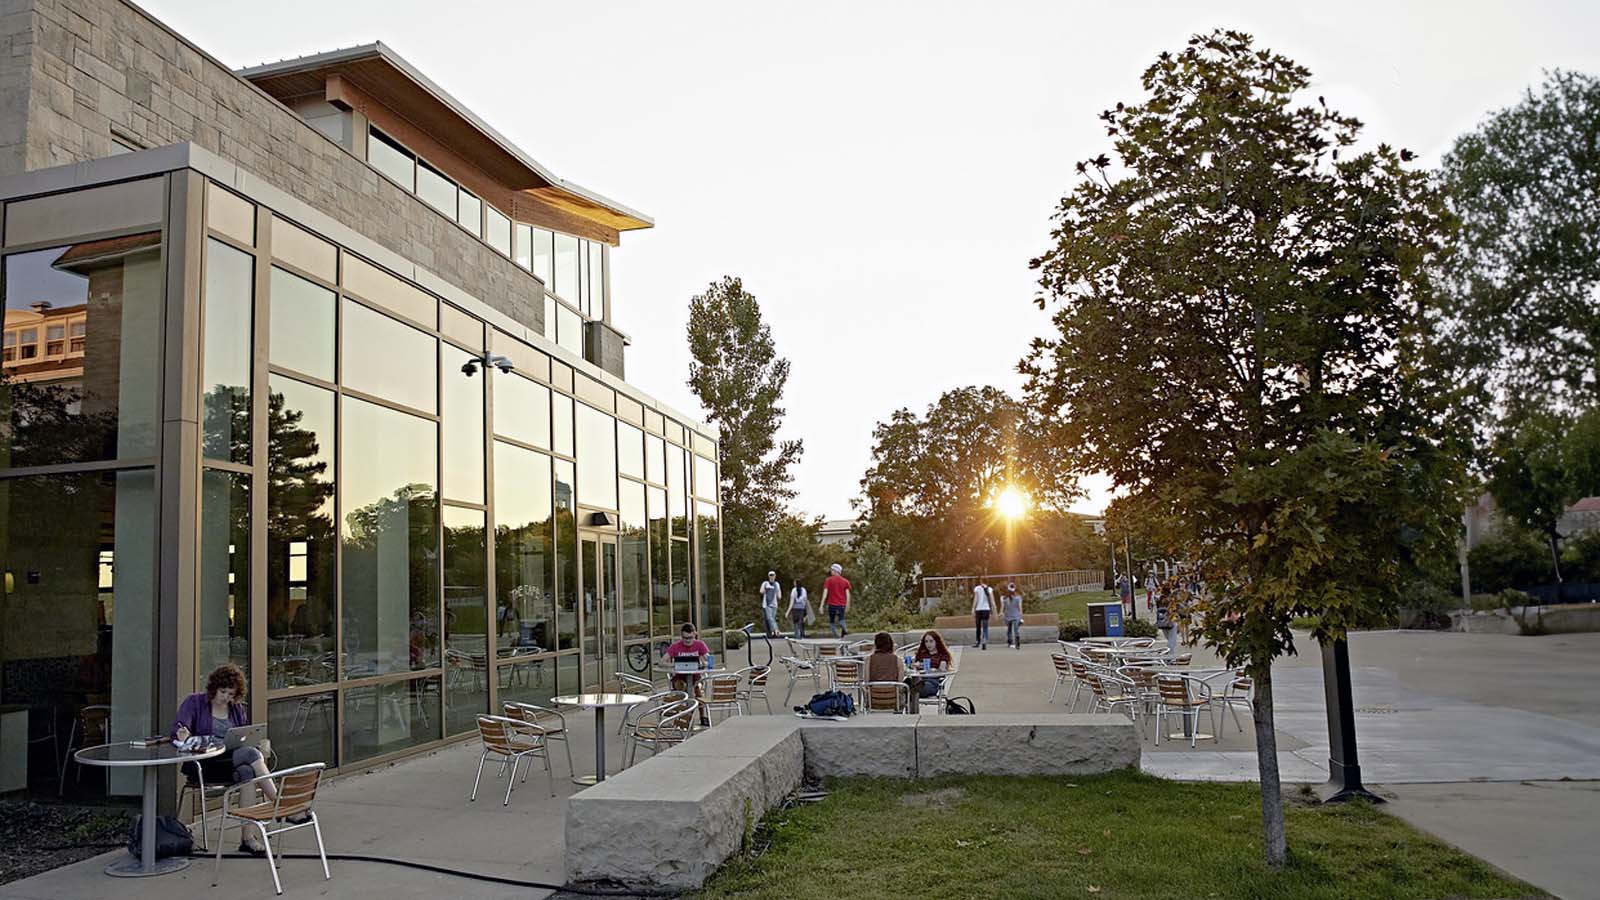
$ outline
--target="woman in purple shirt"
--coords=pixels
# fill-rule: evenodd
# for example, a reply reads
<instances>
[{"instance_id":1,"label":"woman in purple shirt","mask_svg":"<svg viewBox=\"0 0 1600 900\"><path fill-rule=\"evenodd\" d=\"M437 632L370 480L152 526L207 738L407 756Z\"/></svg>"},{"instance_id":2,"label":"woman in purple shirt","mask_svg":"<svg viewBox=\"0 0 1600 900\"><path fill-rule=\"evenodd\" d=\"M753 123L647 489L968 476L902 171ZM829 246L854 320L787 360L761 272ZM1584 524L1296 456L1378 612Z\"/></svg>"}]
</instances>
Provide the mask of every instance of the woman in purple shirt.
<instances>
[{"instance_id":1,"label":"woman in purple shirt","mask_svg":"<svg viewBox=\"0 0 1600 900\"><path fill-rule=\"evenodd\" d=\"M249 724L249 714L243 701L246 688L243 672L236 664L228 663L213 670L207 678L206 690L189 695L180 705L170 735L177 742L193 736L224 738L228 729ZM200 762L200 772L208 782L239 784L269 773L262 752L255 747L241 746L230 755L224 754ZM265 853L257 837L245 832L240 850ZM270 781L262 781L261 786L268 801L276 799L275 785ZM185 772L193 782L195 775L191 763L185 765Z\"/></svg>"}]
</instances>

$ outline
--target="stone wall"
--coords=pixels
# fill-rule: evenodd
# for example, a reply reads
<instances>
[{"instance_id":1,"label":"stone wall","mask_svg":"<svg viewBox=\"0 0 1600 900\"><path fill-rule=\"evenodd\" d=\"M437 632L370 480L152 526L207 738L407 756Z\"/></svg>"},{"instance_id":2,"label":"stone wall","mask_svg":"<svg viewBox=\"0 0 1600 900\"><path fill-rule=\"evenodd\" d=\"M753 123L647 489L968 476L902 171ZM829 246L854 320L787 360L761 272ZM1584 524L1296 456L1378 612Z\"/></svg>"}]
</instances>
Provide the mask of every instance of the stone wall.
<instances>
[{"instance_id":1,"label":"stone wall","mask_svg":"<svg viewBox=\"0 0 1600 900\"><path fill-rule=\"evenodd\" d=\"M127 148L144 149L190 141L227 158L537 331L543 328L542 287L537 280L302 121L298 116L154 19L122 0L0 0L0 176L108 156Z\"/></svg>"},{"instance_id":2,"label":"stone wall","mask_svg":"<svg viewBox=\"0 0 1600 900\"><path fill-rule=\"evenodd\" d=\"M804 780L837 777L919 778L946 775L1079 775L1139 767L1142 750L1140 733L1122 716L1041 714L954 716L880 714L838 722L767 716L735 717L568 799L565 823L565 866L568 883L607 882L650 891L696 889L736 851L762 815L781 804Z\"/></svg>"}]
</instances>

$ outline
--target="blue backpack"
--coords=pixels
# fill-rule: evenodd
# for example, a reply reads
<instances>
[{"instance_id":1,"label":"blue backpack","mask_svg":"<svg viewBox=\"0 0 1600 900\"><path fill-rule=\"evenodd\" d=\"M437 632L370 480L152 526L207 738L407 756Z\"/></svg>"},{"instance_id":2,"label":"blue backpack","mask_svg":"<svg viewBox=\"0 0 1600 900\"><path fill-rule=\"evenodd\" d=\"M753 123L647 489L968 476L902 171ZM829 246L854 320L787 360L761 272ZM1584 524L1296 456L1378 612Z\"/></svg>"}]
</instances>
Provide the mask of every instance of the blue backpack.
<instances>
[{"instance_id":1,"label":"blue backpack","mask_svg":"<svg viewBox=\"0 0 1600 900\"><path fill-rule=\"evenodd\" d=\"M810 714L816 716L837 716L848 717L854 714L854 701L849 695L839 691L829 691L816 694L811 698L806 707Z\"/></svg>"}]
</instances>

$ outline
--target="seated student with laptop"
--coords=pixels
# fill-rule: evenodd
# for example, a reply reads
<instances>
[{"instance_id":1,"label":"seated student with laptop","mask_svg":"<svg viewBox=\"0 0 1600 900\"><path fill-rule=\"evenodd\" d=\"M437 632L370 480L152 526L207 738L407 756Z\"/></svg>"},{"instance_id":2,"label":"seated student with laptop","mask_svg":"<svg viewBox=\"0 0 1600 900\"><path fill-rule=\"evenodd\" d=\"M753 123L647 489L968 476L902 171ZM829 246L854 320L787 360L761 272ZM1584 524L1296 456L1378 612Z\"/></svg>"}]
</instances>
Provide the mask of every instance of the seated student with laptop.
<instances>
[{"instance_id":1,"label":"seated student with laptop","mask_svg":"<svg viewBox=\"0 0 1600 900\"><path fill-rule=\"evenodd\" d=\"M673 670L670 683L673 689L683 691L697 697L701 696L700 684L705 663L711 652L708 645L698 639L695 625L686 623L682 626L680 639L667 647L663 654L664 658L672 662ZM702 710L702 724L710 724L706 715Z\"/></svg>"},{"instance_id":2,"label":"seated student with laptop","mask_svg":"<svg viewBox=\"0 0 1600 900\"><path fill-rule=\"evenodd\" d=\"M206 690L189 695L181 704L170 733L174 741L182 742L193 737L209 738L226 742L227 752L200 762L200 773L208 783L238 784L269 773L262 753L254 744L259 742L262 728L250 728L247 708L243 702L246 690L243 672L236 664L228 663L216 668L207 677ZM246 829L240 851L265 854L258 838ZM276 789L271 781L260 783L268 801L276 799ZM184 766L187 775L194 780L193 762Z\"/></svg>"}]
</instances>

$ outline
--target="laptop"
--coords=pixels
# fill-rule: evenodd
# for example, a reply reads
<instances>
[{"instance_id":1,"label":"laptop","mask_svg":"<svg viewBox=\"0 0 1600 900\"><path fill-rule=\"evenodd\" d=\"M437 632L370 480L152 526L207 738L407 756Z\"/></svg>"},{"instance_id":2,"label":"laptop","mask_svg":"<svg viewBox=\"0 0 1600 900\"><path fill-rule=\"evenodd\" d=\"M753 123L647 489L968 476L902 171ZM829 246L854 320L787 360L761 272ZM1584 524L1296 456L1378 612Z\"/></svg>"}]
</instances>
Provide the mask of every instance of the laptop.
<instances>
[{"instance_id":1,"label":"laptop","mask_svg":"<svg viewBox=\"0 0 1600 900\"><path fill-rule=\"evenodd\" d=\"M673 660L673 674L697 674L703 670L701 657L697 655L676 655Z\"/></svg>"},{"instance_id":2,"label":"laptop","mask_svg":"<svg viewBox=\"0 0 1600 900\"><path fill-rule=\"evenodd\" d=\"M263 723L238 726L229 729L225 737L225 749L230 752L244 746L256 747L266 735L267 725Z\"/></svg>"}]
</instances>

